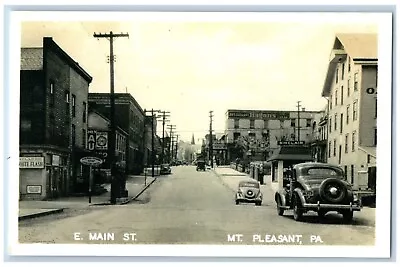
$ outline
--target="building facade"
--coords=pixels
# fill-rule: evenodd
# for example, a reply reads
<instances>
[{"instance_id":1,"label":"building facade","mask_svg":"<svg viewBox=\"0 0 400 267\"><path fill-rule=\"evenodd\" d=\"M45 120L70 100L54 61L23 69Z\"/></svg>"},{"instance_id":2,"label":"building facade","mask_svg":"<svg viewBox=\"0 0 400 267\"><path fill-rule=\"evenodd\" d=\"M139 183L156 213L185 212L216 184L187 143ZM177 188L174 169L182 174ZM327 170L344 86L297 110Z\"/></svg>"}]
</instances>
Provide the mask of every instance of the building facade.
<instances>
[{"instance_id":1,"label":"building facade","mask_svg":"<svg viewBox=\"0 0 400 267\"><path fill-rule=\"evenodd\" d=\"M126 155L126 174L139 174L142 172L144 160L144 146L143 141L144 134L145 112L136 101L130 93L115 93L115 125L128 133ZM89 106L94 109L107 118L110 119L110 93L89 93Z\"/></svg>"},{"instance_id":2,"label":"building facade","mask_svg":"<svg viewBox=\"0 0 400 267\"><path fill-rule=\"evenodd\" d=\"M338 34L335 39L325 80L322 96L328 99L328 141L327 162L340 165L345 171L348 180L356 190L375 189L376 179L376 156L377 134L376 122L377 118L377 80L378 68L377 45L377 36L373 34Z\"/></svg>"},{"instance_id":3,"label":"building facade","mask_svg":"<svg viewBox=\"0 0 400 267\"><path fill-rule=\"evenodd\" d=\"M43 37L43 47L37 48L21 48L20 93L20 198L40 199L53 198L67 195L75 190L77 172L81 167L77 154L85 150L86 144L87 123L88 89L92 78L83 68L55 43L51 37Z\"/></svg>"},{"instance_id":4,"label":"building facade","mask_svg":"<svg viewBox=\"0 0 400 267\"><path fill-rule=\"evenodd\" d=\"M324 111L307 111L303 108L302 110L298 111L255 110L228 110L226 114L225 140L227 144L228 161L233 161L244 156L237 149L238 145L246 148L248 154L254 160L265 160L275 152L281 146L277 143L284 141L300 141L306 143L311 143L313 139L313 132L316 127L316 123L323 117Z\"/></svg>"}]
</instances>

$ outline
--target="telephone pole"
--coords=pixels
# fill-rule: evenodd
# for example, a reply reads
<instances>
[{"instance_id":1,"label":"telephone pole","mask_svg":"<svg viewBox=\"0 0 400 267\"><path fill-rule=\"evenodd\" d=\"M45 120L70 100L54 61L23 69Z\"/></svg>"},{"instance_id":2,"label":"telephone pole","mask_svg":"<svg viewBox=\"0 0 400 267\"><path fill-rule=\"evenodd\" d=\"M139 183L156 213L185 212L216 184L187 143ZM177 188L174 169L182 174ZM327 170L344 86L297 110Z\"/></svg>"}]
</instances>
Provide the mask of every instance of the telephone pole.
<instances>
[{"instance_id":1,"label":"telephone pole","mask_svg":"<svg viewBox=\"0 0 400 267\"><path fill-rule=\"evenodd\" d=\"M168 111L161 111L162 115L157 118L162 118L162 142L161 159L161 164L165 163L164 162L165 148L165 123L170 121L166 118L170 116Z\"/></svg>"},{"instance_id":2,"label":"telephone pole","mask_svg":"<svg viewBox=\"0 0 400 267\"><path fill-rule=\"evenodd\" d=\"M172 162L173 152L173 130L175 130L176 125L166 125L169 127L170 133L170 139L168 151L169 151L168 160L170 164Z\"/></svg>"},{"instance_id":3,"label":"telephone pole","mask_svg":"<svg viewBox=\"0 0 400 267\"><path fill-rule=\"evenodd\" d=\"M176 144L175 155L175 159L178 160L178 145L179 135L176 135Z\"/></svg>"},{"instance_id":4,"label":"telephone pole","mask_svg":"<svg viewBox=\"0 0 400 267\"><path fill-rule=\"evenodd\" d=\"M110 43L110 54L109 58L110 68L110 127L109 150L108 156L110 161L110 168L112 171L115 167L115 141L116 137L115 114L115 106L114 83L114 62L113 39L120 37L129 37L129 33L124 33L114 34L111 30L110 33L103 33L105 34L100 33L98 34L94 33L92 37L99 38L107 38ZM111 203L114 204L116 203L115 187L119 188L120 185L115 183L111 183ZM114 176L114 174L111 175Z\"/></svg>"},{"instance_id":5,"label":"telephone pole","mask_svg":"<svg viewBox=\"0 0 400 267\"><path fill-rule=\"evenodd\" d=\"M300 106L301 101L297 101L297 110L298 124L297 129L298 127L298 134L297 139L300 143L300 110L301 104Z\"/></svg>"},{"instance_id":6,"label":"telephone pole","mask_svg":"<svg viewBox=\"0 0 400 267\"><path fill-rule=\"evenodd\" d=\"M209 158L211 163L209 164L211 164L211 168L213 168L213 146L212 129L212 125L213 111L209 111L210 115L209 114L210 120L210 127L209 132L210 130L209 137Z\"/></svg>"}]
</instances>

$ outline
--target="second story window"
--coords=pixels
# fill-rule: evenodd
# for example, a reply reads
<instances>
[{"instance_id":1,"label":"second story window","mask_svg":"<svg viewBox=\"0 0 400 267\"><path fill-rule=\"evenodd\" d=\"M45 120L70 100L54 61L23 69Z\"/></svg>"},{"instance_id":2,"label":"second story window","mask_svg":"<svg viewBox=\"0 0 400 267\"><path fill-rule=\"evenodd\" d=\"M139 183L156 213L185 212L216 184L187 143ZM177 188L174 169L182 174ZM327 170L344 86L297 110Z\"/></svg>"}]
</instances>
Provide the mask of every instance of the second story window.
<instances>
[{"instance_id":1,"label":"second story window","mask_svg":"<svg viewBox=\"0 0 400 267\"><path fill-rule=\"evenodd\" d=\"M350 83L351 83L349 78L347 81L347 97L350 97Z\"/></svg>"},{"instance_id":2,"label":"second story window","mask_svg":"<svg viewBox=\"0 0 400 267\"><path fill-rule=\"evenodd\" d=\"M345 63L342 63L341 74L341 79L344 80L345 65Z\"/></svg>"},{"instance_id":3,"label":"second story window","mask_svg":"<svg viewBox=\"0 0 400 267\"><path fill-rule=\"evenodd\" d=\"M311 119L306 119L306 127L311 127Z\"/></svg>"},{"instance_id":4,"label":"second story window","mask_svg":"<svg viewBox=\"0 0 400 267\"><path fill-rule=\"evenodd\" d=\"M337 66L336 71L335 83L338 83L338 70L339 66L338 68Z\"/></svg>"},{"instance_id":5,"label":"second story window","mask_svg":"<svg viewBox=\"0 0 400 267\"><path fill-rule=\"evenodd\" d=\"M239 128L239 119L234 119L234 127L235 129Z\"/></svg>"},{"instance_id":6,"label":"second story window","mask_svg":"<svg viewBox=\"0 0 400 267\"><path fill-rule=\"evenodd\" d=\"M343 131L343 113L341 113L340 116L340 133L344 132Z\"/></svg>"},{"instance_id":7,"label":"second story window","mask_svg":"<svg viewBox=\"0 0 400 267\"><path fill-rule=\"evenodd\" d=\"M54 81L51 81L50 84L50 105L53 106L54 104L55 93L54 92Z\"/></svg>"},{"instance_id":8,"label":"second story window","mask_svg":"<svg viewBox=\"0 0 400 267\"><path fill-rule=\"evenodd\" d=\"M354 153L355 150L356 136L356 132L354 131L352 134L352 144L351 148Z\"/></svg>"},{"instance_id":9,"label":"second story window","mask_svg":"<svg viewBox=\"0 0 400 267\"><path fill-rule=\"evenodd\" d=\"M353 121L357 120L357 114L358 106L358 102L356 99L353 103Z\"/></svg>"},{"instance_id":10,"label":"second story window","mask_svg":"<svg viewBox=\"0 0 400 267\"><path fill-rule=\"evenodd\" d=\"M335 106L337 106L338 100L338 92L336 89L335 94Z\"/></svg>"},{"instance_id":11,"label":"second story window","mask_svg":"<svg viewBox=\"0 0 400 267\"><path fill-rule=\"evenodd\" d=\"M255 120L254 119L250 119L250 128L253 129L254 129L255 125Z\"/></svg>"},{"instance_id":12,"label":"second story window","mask_svg":"<svg viewBox=\"0 0 400 267\"><path fill-rule=\"evenodd\" d=\"M329 131L331 134L332 130L332 119L330 116L329 121Z\"/></svg>"},{"instance_id":13,"label":"second story window","mask_svg":"<svg viewBox=\"0 0 400 267\"><path fill-rule=\"evenodd\" d=\"M354 76L354 91L357 91L358 89L358 73L355 73Z\"/></svg>"},{"instance_id":14,"label":"second story window","mask_svg":"<svg viewBox=\"0 0 400 267\"><path fill-rule=\"evenodd\" d=\"M295 121L297 121L295 119L291 119L291 127L295 127L296 125Z\"/></svg>"},{"instance_id":15,"label":"second story window","mask_svg":"<svg viewBox=\"0 0 400 267\"><path fill-rule=\"evenodd\" d=\"M343 105L344 98L344 94L343 96L344 93L344 90L342 89L344 89L342 85L341 88L341 105Z\"/></svg>"},{"instance_id":16,"label":"second story window","mask_svg":"<svg viewBox=\"0 0 400 267\"><path fill-rule=\"evenodd\" d=\"M335 158L336 154L336 138L333 143L333 155Z\"/></svg>"},{"instance_id":17,"label":"second story window","mask_svg":"<svg viewBox=\"0 0 400 267\"><path fill-rule=\"evenodd\" d=\"M70 96L69 91L65 91L65 101L66 117L66 121L69 121L70 119Z\"/></svg>"},{"instance_id":18,"label":"second story window","mask_svg":"<svg viewBox=\"0 0 400 267\"><path fill-rule=\"evenodd\" d=\"M348 134L346 134L345 137L345 148L344 146L345 153L348 153Z\"/></svg>"},{"instance_id":19,"label":"second story window","mask_svg":"<svg viewBox=\"0 0 400 267\"><path fill-rule=\"evenodd\" d=\"M72 117L75 117L76 111L76 97L73 93L72 95Z\"/></svg>"},{"instance_id":20,"label":"second story window","mask_svg":"<svg viewBox=\"0 0 400 267\"><path fill-rule=\"evenodd\" d=\"M334 119L334 129L336 132L337 128L337 114L335 114Z\"/></svg>"},{"instance_id":21,"label":"second story window","mask_svg":"<svg viewBox=\"0 0 400 267\"><path fill-rule=\"evenodd\" d=\"M350 110L350 105L347 105L346 112L346 124L350 123L349 122Z\"/></svg>"},{"instance_id":22,"label":"second story window","mask_svg":"<svg viewBox=\"0 0 400 267\"><path fill-rule=\"evenodd\" d=\"M85 124L86 121L87 113L87 106L86 102L83 102L83 109L82 120Z\"/></svg>"}]
</instances>

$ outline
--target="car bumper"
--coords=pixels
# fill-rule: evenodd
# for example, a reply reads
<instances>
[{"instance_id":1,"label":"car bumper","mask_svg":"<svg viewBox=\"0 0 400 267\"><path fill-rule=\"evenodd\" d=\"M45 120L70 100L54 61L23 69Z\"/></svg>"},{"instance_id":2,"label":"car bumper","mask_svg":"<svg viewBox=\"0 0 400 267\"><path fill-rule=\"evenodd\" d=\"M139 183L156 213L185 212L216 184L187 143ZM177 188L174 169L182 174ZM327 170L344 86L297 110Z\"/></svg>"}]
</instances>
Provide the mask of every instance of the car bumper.
<instances>
[{"instance_id":1,"label":"car bumper","mask_svg":"<svg viewBox=\"0 0 400 267\"><path fill-rule=\"evenodd\" d=\"M262 198L261 197L253 198L249 199L251 198L248 198L241 196L236 195L236 200L243 202L253 203L258 202L262 202Z\"/></svg>"},{"instance_id":2,"label":"car bumper","mask_svg":"<svg viewBox=\"0 0 400 267\"><path fill-rule=\"evenodd\" d=\"M313 204L307 203L303 204L303 208L316 209L318 210L321 209L340 210L361 211L361 207L359 205L351 203L349 205L337 204L325 204L321 203L317 202L319 203Z\"/></svg>"}]
</instances>

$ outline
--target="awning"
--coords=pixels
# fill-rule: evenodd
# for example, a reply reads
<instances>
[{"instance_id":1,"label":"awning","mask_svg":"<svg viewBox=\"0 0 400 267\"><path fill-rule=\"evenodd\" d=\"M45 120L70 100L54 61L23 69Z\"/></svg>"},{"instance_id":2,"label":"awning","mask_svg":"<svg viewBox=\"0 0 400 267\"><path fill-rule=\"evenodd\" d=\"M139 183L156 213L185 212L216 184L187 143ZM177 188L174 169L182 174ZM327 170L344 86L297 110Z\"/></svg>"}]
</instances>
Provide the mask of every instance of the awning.
<instances>
[{"instance_id":1,"label":"awning","mask_svg":"<svg viewBox=\"0 0 400 267\"><path fill-rule=\"evenodd\" d=\"M313 161L313 158L311 154L311 150L309 147L303 146L282 146L277 150L275 152L267 161L281 160L302 161Z\"/></svg>"},{"instance_id":2,"label":"awning","mask_svg":"<svg viewBox=\"0 0 400 267\"><path fill-rule=\"evenodd\" d=\"M371 155L372 157L376 158L376 147L371 147L359 146L358 149L366 153L367 154Z\"/></svg>"}]
</instances>

